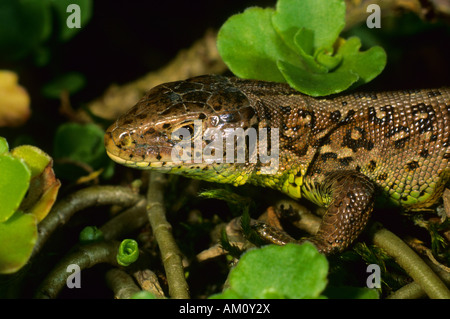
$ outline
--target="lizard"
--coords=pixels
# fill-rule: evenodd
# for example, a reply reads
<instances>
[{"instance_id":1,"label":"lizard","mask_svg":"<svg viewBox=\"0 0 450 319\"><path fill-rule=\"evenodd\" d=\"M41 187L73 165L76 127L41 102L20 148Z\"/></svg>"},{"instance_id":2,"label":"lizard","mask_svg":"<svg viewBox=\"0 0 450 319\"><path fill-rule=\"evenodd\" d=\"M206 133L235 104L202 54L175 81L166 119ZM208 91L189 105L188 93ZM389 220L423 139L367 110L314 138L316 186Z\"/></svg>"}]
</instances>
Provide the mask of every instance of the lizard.
<instances>
[{"instance_id":1,"label":"lizard","mask_svg":"<svg viewBox=\"0 0 450 319\"><path fill-rule=\"evenodd\" d=\"M291 242L311 241L320 252L327 255L342 252L359 236L367 224L377 198L383 198L389 203L400 206L406 211L418 211L426 209L438 201L450 179L450 88L380 92L355 92L317 98L305 95L293 89L287 84L213 75L204 75L185 80L161 84L148 91L137 104L119 118L106 130L104 142L107 153L113 161L134 168L155 170L220 183L230 183L236 186L248 183L277 189L295 199L305 198L327 209L316 235L296 240L282 231L275 231L265 224L255 226L261 236L281 245ZM256 144L271 148L278 145L277 166L267 174L269 162L250 156L250 133L252 129L259 133ZM226 138L240 128L248 135L240 145L247 153L241 161L228 161L224 158L231 152L223 146L231 143ZM267 129L268 135L261 139L262 129ZM184 141L186 148L180 148L179 143ZM209 147L209 153L201 153Z\"/></svg>"}]
</instances>

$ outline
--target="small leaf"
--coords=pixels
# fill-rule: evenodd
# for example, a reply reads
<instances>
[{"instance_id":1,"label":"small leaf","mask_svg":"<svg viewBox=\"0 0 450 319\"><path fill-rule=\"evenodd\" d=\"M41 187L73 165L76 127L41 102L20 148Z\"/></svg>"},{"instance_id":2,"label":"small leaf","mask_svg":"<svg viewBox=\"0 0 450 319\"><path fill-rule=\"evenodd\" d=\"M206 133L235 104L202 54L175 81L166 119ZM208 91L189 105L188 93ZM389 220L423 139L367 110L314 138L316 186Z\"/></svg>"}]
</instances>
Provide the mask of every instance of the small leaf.
<instances>
[{"instance_id":1,"label":"small leaf","mask_svg":"<svg viewBox=\"0 0 450 319\"><path fill-rule=\"evenodd\" d=\"M359 79L359 76L351 70L343 69L339 68L333 72L329 73L312 73L283 61L278 61L278 67L290 85L290 86L303 93L313 96L321 96L338 93L348 88Z\"/></svg>"},{"instance_id":2,"label":"small leaf","mask_svg":"<svg viewBox=\"0 0 450 319\"><path fill-rule=\"evenodd\" d=\"M9 148L9 147L8 143L6 139L0 136L0 155L4 154L4 153L8 152Z\"/></svg>"},{"instance_id":3,"label":"small leaf","mask_svg":"<svg viewBox=\"0 0 450 319\"><path fill-rule=\"evenodd\" d=\"M298 30L294 36L294 40L295 48L301 53L308 56L312 56L314 53L314 32L311 30L302 27L302 28L298 29Z\"/></svg>"},{"instance_id":4,"label":"small leaf","mask_svg":"<svg viewBox=\"0 0 450 319\"><path fill-rule=\"evenodd\" d=\"M37 147L29 145L23 145L15 148L10 152L14 157L23 159L31 171L31 176L32 178L42 173L43 171L52 160L50 156Z\"/></svg>"},{"instance_id":5,"label":"small leaf","mask_svg":"<svg viewBox=\"0 0 450 319\"><path fill-rule=\"evenodd\" d=\"M284 246L269 245L262 248L249 251L242 256L238 264L231 272L229 278L230 287L236 294L245 298L263 298L267 297L274 298L317 298L324 289L327 283L328 263L325 257L319 253L315 247L310 243L306 243L301 245L291 244Z\"/></svg>"},{"instance_id":6,"label":"small leaf","mask_svg":"<svg viewBox=\"0 0 450 319\"><path fill-rule=\"evenodd\" d=\"M31 254L37 238L37 233L36 220L34 216L20 212L17 212L5 222L0 223L0 242L2 243L0 246L0 274L7 274L14 273L26 264Z\"/></svg>"},{"instance_id":7,"label":"small leaf","mask_svg":"<svg viewBox=\"0 0 450 319\"><path fill-rule=\"evenodd\" d=\"M60 181L56 177L51 166L51 162L42 173L31 180L29 191L22 203L20 207L22 209L27 213L35 215L38 222L42 221L50 211L56 201L59 189L61 185Z\"/></svg>"},{"instance_id":8,"label":"small leaf","mask_svg":"<svg viewBox=\"0 0 450 319\"><path fill-rule=\"evenodd\" d=\"M61 184L54 174L52 167L53 162L50 156L37 147L28 145L24 145L15 148L10 152L14 157L22 159L30 169L31 173L31 179L28 192L21 204L20 209L27 213L35 215L37 218L38 223L45 218L56 200L59 188Z\"/></svg>"},{"instance_id":9,"label":"small leaf","mask_svg":"<svg viewBox=\"0 0 450 319\"><path fill-rule=\"evenodd\" d=\"M359 79L355 86L358 86L369 82L381 73L385 66L387 61L387 56L383 48L378 46L375 46L365 51L360 51L361 43L360 39L356 37L352 37L345 41L346 40L341 39L342 44L339 48L337 53L343 55L343 60L339 69L350 70L358 75Z\"/></svg>"},{"instance_id":10,"label":"small leaf","mask_svg":"<svg viewBox=\"0 0 450 319\"><path fill-rule=\"evenodd\" d=\"M281 59L292 62L299 61L292 50L287 47L273 28L271 21L274 10L269 8L265 9L255 7L245 10L243 13L234 15L228 19L219 31L217 44L220 54L231 71L239 77L252 79L269 80L280 82L286 82L277 67L275 61Z\"/></svg>"},{"instance_id":11,"label":"small leaf","mask_svg":"<svg viewBox=\"0 0 450 319\"><path fill-rule=\"evenodd\" d=\"M341 54L331 55L326 49L322 48L322 49L317 50L315 54L315 60L321 65L325 67L328 71L332 71L341 63L343 58Z\"/></svg>"},{"instance_id":12,"label":"small leaf","mask_svg":"<svg viewBox=\"0 0 450 319\"><path fill-rule=\"evenodd\" d=\"M314 36L313 32L307 29L301 28L294 37L294 42L297 48L297 51L299 55L299 58L302 63L301 68L308 72L313 73L327 73L328 69L324 66L319 63L311 54L306 52L312 52L313 49L312 44L307 42L312 41L313 36Z\"/></svg>"},{"instance_id":13,"label":"small leaf","mask_svg":"<svg viewBox=\"0 0 450 319\"><path fill-rule=\"evenodd\" d=\"M68 123L60 126L56 133L54 141L54 148L55 170L59 178L63 178L71 180L75 180L82 176L91 174L93 172L102 168L109 172L107 166L112 164L106 153L103 141L104 136L104 132L101 128L94 124L86 124Z\"/></svg>"},{"instance_id":14,"label":"small leaf","mask_svg":"<svg viewBox=\"0 0 450 319\"><path fill-rule=\"evenodd\" d=\"M47 97L56 99L60 99L62 91L68 91L69 94L73 94L81 90L85 86L86 82L85 76L83 74L76 72L70 72L56 78L44 85L42 89L42 93Z\"/></svg>"},{"instance_id":15,"label":"small leaf","mask_svg":"<svg viewBox=\"0 0 450 319\"><path fill-rule=\"evenodd\" d=\"M101 230L94 226L87 226L81 231L79 236L79 240L81 244L85 244L102 241L104 238L104 236Z\"/></svg>"},{"instance_id":16,"label":"small leaf","mask_svg":"<svg viewBox=\"0 0 450 319\"><path fill-rule=\"evenodd\" d=\"M29 169L22 160L15 158L8 154L0 155L0 204L0 222L4 222L10 218L18 208L29 186L31 173Z\"/></svg>"},{"instance_id":17,"label":"small leaf","mask_svg":"<svg viewBox=\"0 0 450 319\"><path fill-rule=\"evenodd\" d=\"M294 42L295 36L299 29L304 28L309 30L313 30L314 34L312 47L316 49L323 47L332 48L334 42L345 26L345 2L341 0L278 0L276 7L276 12L273 16L272 21L274 27L284 41L292 50L296 50L297 47Z\"/></svg>"},{"instance_id":18,"label":"small leaf","mask_svg":"<svg viewBox=\"0 0 450 319\"><path fill-rule=\"evenodd\" d=\"M375 47L363 52L359 51L361 44L360 39L354 37L347 40L341 39L339 48L336 55L342 57L342 61L336 69L328 73L313 73L284 61L278 61L278 66L289 84L298 91L313 96L321 96L338 93L351 87L355 87L370 81L379 74L383 70L386 63L386 55L384 51L381 47Z\"/></svg>"},{"instance_id":19,"label":"small leaf","mask_svg":"<svg viewBox=\"0 0 450 319\"><path fill-rule=\"evenodd\" d=\"M24 57L38 45L47 39L51 33L52 23L50 6L47 0L23 0L19 1L15 0L4 0L0 2L0 56L8 58L17 59Z\"/></svg>"}]
</instances>

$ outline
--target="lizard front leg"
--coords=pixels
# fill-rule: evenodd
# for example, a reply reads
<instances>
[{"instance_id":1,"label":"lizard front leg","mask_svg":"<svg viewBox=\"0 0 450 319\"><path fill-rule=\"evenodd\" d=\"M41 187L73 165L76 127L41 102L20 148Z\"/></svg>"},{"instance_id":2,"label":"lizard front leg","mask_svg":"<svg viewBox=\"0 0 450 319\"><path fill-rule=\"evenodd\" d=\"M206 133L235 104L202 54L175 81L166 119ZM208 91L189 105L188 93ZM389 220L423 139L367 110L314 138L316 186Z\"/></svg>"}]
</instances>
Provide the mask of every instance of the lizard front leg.
<instances>
[{"instance_id":1,"label":"lizard front leg","mask_svg":"<svg viewBox=\"0 0 450 319\"><path fill-rule=\"evenodd\" d=\"M303 238L299 240L294 239L284 232L261 223L253 226L263 239L276 244L281 245L291 242L301 243L307 241L311 242L317 247L319 251L327 255L343 251L346 248L357 238L367 224L370 215L373 210L374 194L375 187L371 181L364 175L356 171L336 171L328 174L319 189L320 195L329 199L327 210L323 218L317 234L309 238Z\"/></svg>"}]
</instances>

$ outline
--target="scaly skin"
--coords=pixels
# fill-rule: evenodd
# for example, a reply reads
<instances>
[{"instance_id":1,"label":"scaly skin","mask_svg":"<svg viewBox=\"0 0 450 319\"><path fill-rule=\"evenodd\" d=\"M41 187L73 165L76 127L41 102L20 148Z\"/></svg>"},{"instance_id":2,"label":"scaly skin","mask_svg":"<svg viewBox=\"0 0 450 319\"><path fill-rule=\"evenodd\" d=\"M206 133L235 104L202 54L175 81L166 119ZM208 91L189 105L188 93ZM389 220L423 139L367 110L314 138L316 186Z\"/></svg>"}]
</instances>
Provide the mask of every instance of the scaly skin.
<instances>
[{"instance_id":1,"label":"scaly skin","mask_svg":"<svg viewBox=\"0 0 450 319\"><path fill-rule=\"evenodd\" d=\"M373 209L375 196L379 196L408 210L419 210L433 205L441 195L450 178L450 129L450 88L426 90L374 93L355 93L325 98L313 98L302 94L283 84L214 76L202 76L182 81L163 84L152 89L131 109L117 120L105 133L105 143L108 154L114 161L131 167L157 170L220 183L231 183L237 186L247 183L271 187L296 198L305 197L327 209L318 233L308 240L314 243L322 253L328 254L342 251L361 233ZM210 162L191 145L190 160L182 162L172 158L172 150L179 141L171 133L184 127L200 145L202 150L230 134L228 129L269 128L272 133L279 129L279 170L268 175L260 172L271 163L253 162L247 154L243 163L227 163L224 154L223 163ZM263 236L281 244L294 240L284 233L276 232L264 225L258 225L258 230ZM198 139L199 134L212 132L218 128L223 135L211 135L206 140ZM201 130L194 130L194 120L201 124ZM257 139L265 147L271 135L266 139Z\"/></svg>"}]
</instances>

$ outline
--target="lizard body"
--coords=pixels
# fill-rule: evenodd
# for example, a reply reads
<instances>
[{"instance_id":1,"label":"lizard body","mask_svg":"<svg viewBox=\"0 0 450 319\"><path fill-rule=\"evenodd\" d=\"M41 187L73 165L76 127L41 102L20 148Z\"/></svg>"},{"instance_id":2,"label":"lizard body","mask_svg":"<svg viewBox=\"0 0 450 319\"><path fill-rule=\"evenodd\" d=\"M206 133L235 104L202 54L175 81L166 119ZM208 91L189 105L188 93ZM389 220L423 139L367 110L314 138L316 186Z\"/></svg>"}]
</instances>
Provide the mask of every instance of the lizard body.
<instances>
[{"instance_id":1,"label":"lizard body","mask_svg":"<svg viewBox=\"0 0 450 319\"><path fill-rule=\"evenodd\" d=\"M105 143L108 154L114 161L132 167L157 170L215 182L239 185L247 183L274 188L296 198L304 197L327 208L318 233L310 239L325 254L342 251L361 233L373 209L375 196L380 196L408 210L420 210L433 205L441 195L450 178L450 88L372 93L354 93L323 98L315 98L304 95L283 84L210 75L160 85L151 90L131 109L117 120L105 133ZM270 164L250 157L250 134L246 135L244 140L245 160L229 162L225 159L228 145L235 147L233 133L238 128L248 133L251 128L260 134L257 143L272 151L274 143L278 143L278 162L275 170L268 174L263 172ZM189 160L179 161L180 150L173 152L175 145L186 137L178 132L189 132ZM200 153L207 146L216 161ZM280 235L280 239L274 238L275 242L284 243L291 238ZM266 129L269 134L263 139L259 129ZM259 232L271 236L263 226ZM271 139L276 134L277 140Z\"/></svg>"}]
</instances>

